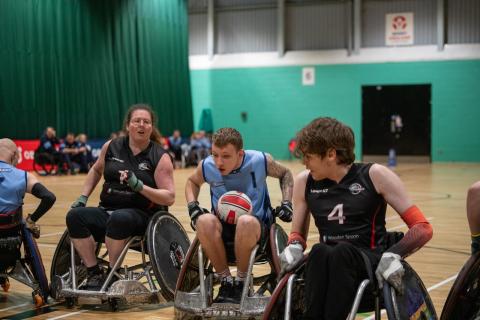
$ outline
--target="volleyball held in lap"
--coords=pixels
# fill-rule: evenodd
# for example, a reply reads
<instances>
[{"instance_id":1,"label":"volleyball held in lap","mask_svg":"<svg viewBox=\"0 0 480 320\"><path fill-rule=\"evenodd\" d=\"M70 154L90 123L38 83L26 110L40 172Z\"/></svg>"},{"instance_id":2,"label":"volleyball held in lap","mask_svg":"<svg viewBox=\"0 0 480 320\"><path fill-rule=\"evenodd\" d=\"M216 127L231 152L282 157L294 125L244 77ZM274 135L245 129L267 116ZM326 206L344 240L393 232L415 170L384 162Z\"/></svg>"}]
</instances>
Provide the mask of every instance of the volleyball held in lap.
<instances>
[{"instance_id":1,"label":"volleyball held in lap","mask_svg":"<svg viewBox=\"0 0 480 320\"><path fill-rule=\"evenodd\" d=\"M217 209L219 218L223 221L229 224L236 224L239 217L245 214L252 214L252 203L249 197L245 194L241 192L235 191L228 191L222 195L218 201Z\"/></svg>"}]
</instances>

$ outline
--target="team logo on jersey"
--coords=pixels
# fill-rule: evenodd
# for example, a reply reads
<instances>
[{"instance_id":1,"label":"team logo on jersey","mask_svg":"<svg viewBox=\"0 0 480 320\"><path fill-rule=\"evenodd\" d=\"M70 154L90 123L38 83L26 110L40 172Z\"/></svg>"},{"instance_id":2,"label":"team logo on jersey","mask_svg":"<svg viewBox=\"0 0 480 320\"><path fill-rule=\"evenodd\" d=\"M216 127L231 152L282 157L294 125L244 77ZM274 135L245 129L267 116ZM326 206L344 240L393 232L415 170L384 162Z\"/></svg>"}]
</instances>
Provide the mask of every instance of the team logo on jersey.
<instances>
[{"instance_id":1,"label":"team logo on jersey","mask_svg":"<svg viewBox=\"0 0 480 320\"><path fill-rule=\"evenodd\" d=\"M150 170L149 164L145 162L143 162L139 164L138 167L139 170L144 170L142 171Z\"/></svg>"},{"instance_id":2,"label":"team logo on jersey","mask_svg":"<svg viewBox=\"0 0 480 320\"><path fill-rule=\"evenodd\" d=\"M222 181L217 181L219 182L214 181L209 184L213 187L219 187L224 185L226 184Z\"/></svg>"},{"instance_id":3,"label":"team logo on jersey","mask_svg":"<svg viewBox=\"0 0 480 320\"><path fill-rule=\"evenodd\" d=\"M357 195L358 194L364 190L366 189L363 187L358 183L353 183L355 184L350 185L349 189L350 191L353 195Z\"/></svg>"},{"instance_id":4,"label":"team logo on jersey","mask_svg":"<svg viewBox=\"0 0 480 320\"><path fill-rule=\"evenodd\" d=\"M111 157L107 159L110 160L118 162L123 163L124 163L124 160L114 157Z\"/></svg>"}]
</instances>

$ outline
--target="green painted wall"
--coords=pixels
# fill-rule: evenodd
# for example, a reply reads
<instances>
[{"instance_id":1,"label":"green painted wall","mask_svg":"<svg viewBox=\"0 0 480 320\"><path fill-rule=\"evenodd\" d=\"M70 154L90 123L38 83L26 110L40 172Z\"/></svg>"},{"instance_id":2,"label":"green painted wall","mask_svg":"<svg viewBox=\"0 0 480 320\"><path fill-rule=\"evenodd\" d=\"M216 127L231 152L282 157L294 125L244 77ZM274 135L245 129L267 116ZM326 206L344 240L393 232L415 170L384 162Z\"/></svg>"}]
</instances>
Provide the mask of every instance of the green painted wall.
<instances>
[{"instance_id":1,"label":"green painted wall","mask_svg":"<svg viewBox=\"0 0 480 320\"><path fill-rule=\"evenodd\" d=\"M314 86L302 86L301 82L302 66L200 70L191 70L192 95L194 112L194 123L197 128L202 108L212 108L213 124L215 129L225 126L235 127L243 134L246 148L257 149L271 153L274 157L288 159L287 143L297 131L315 117L324 116L334 117L350 125L355 132L357 145L356 150L357 159L361 158L361 86L368 85L432 84L432 148L431 155L433 161L465 161L480 162L480 60L470 61L446 61L329 65L316 65L316 82ZM248 116L247 121L242 121L241 112L247 112Z\"/></svg>"}]
</instances>

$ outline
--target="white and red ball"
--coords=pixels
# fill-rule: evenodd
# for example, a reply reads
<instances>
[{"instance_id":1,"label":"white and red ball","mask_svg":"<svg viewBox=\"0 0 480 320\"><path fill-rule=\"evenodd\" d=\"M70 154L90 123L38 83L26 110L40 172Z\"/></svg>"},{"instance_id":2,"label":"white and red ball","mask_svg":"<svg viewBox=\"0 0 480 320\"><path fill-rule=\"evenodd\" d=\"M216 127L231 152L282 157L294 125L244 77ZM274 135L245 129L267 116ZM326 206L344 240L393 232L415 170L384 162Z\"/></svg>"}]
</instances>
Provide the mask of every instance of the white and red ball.
<instances>
[{"instance_id":1,"label":"white and red ball","mask_svg":"<svg viewBox=\"0 0 480 320\"><path fill-rule=\"evenodd\" d=\"M228 191L221 196L218 201L217 209L217 213L220 219L226 223L231 224L236 224L239 217L245 214L252 214L252 203L249 197L245 194L241 192L237 191Z\"/></svg>"}]
</instances>

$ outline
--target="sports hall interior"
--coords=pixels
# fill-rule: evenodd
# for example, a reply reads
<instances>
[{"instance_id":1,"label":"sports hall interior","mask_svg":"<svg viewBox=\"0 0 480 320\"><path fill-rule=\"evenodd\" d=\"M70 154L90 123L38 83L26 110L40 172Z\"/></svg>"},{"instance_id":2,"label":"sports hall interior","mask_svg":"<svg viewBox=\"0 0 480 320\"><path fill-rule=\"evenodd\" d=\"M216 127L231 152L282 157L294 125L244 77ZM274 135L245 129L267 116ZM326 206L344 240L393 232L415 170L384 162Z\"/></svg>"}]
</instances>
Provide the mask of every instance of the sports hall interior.
<instances>
[{"instance_id":1,"label":"sports hall interior","mask_svg":"<svg viewBox=\"0 0 480 320\"><path fill-rule=\"evenodd\" d=\"M461 268L470 256L470 234L466 214L466 197L469 186L480 179L480 141L478 130L480 115L480 4L478 0L59 0L0 0L0 137L18 141L38 139L47 126L54 127L60 139L69 132L86 133L91 140L107 141L111 133L121 130L123 117L129 106L136 103L149 103L158 116L158 129L166 138L178 129L185 138L198 131L212 132L223 127L234 127L243 135L245 148L266 151L296 174L304 170L303 163L290 152L289 143L300 129L316 117L333 117L349 125L354 130L356 161L386 164L401 177L410 196L433 226L433 238L424 248L407 258L428 289L438 315ZM174 319L173 303L157 305L133 305L112 313L107 305L78 305L71 309L51 298L46 306L36 308L32 303L31 288L12 280L9 292L0 291L0 319ZM86 175L82 174L38 175L39 180L56 195L57 201L39 222L42 235L37 241L47 274L58 242L66 228L65 217L71 205L80 194ZM185 183L195 168L178 162L174 172L176 200L169 210L183 225L190 239L194 239L184 194ZM405 232L408 228L392 208L387 208L387 230ZM282 201L278 181L269 178L268 184L273 207ZM38 204L38 199L26 194L23 213L30 213ZM211 207L208 187L203 185L199 200L204 207ZM319 241L319 233L311 222L307 247ZM89 199L90 206L99 203L99 185ZM22 149L20 161L32 160L33 151ZM138 254L129 253L126 261L138 261ZM372 319L372 313L358 315L356 319ZM288 234L291 224L279 222ZM30 164L26 169L37 175ZM394 119L401 115L401 125Z\"/></svg>"}]
</instances>

